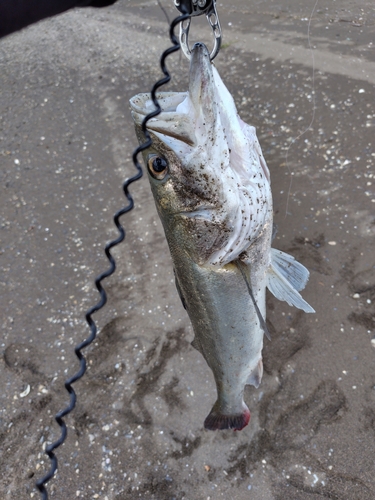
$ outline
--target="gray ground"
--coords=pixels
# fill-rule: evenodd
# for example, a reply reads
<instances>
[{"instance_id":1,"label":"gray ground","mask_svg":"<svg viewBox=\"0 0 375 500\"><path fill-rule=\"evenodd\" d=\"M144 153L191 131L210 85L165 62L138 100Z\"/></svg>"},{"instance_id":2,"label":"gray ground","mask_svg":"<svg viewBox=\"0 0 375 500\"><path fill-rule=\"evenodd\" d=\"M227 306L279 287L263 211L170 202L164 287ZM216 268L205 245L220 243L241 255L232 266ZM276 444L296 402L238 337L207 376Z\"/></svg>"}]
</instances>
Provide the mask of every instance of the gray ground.
<instances>
[{"instance_id":1,"label":"gray ground","mask_svg":"<svg viewBox=\"0 0 375 500\"><path fill-rule=\"evenodd\" d=\"M192 329L175 290L167 247L146 178L132 188L137 209L122 218L128 237L115 253L119 270L105 284L110 297L106 309L95 316L101 331L95 345L87 350L89 372L76 386L79 404L68 420L70 438L58 452L59 473L49 485L50 498L195 500L234 499L268 500L303 499L367 500L375 494L375 353L371 341L375 334L375 231L374 56L375 8L372 0L319 0L311 22L311 52L306 31L315 0L253 1L237 0L218 3L225 43L215 63L232 93L244 120L255 125L271 171L276 219L279 230L274 246L291 253L310 269L312 275L304 296L318 313L309 316L269 297L268 319L273 338L264 348L265 375L260 389L246 388L246 400L253 415L250 425L241 432L207 432L202 424L215 399L213 377L200 354L191 347ZM169 45L165 18L154 1L121 1L106 10L78 10L39 24L0 41L1 279L1 396L0 431L1 499L39 498L33 483L50 465L42 446L58 437L59 430L52 417L68 400L62 381L78 367L72 348L89 334L83 313L98 300L92 280L107 267L103 244L116 236L111 215L125 204L120 183L133 172L130 156L136 143L128 105L130 96L148 90L160 74L157 61L162 50ZM171 89L186 90L187 61L175 54L168 63L175 79ZM197 39L209 40L203 19L194 24ZM162 0L173 17L172 1Z\"/></svg>"}]
</instances>

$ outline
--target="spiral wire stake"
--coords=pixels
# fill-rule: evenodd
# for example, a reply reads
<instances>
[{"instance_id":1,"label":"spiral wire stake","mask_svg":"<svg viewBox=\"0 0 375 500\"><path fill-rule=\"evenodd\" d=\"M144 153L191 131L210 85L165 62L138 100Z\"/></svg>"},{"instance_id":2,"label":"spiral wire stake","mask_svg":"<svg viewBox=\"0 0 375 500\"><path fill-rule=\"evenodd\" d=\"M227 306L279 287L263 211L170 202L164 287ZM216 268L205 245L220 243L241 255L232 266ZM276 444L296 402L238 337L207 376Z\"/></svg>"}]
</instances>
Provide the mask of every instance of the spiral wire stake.
<instances>
[{"instance_id":1,"label":"spiral wire stake","mask_svg":"<svg viewBox=\"0 0 375 500\"><path fill-rule=\"evenodd\" d=\"M156 109L147 115L142 122L142 131L147 140L133 151L132 159L137 171L135 175L124 182L123 187L124 194L129 203L115 214L113 220L119 232L118 238L107 244L104 250L110 264L109 269L98 276L95 280L95 285L100 295L100 301L88 311L85 316L91 332L88 338L75 347L74 351L80 363L80 370L65 382L65 387L70 396L69 405L55 415L55 419L61 430L60 438L46 447L45 451L51 462L51 467L47 474L35 483L36 487L41 494L42 500L48 500L48 492L45 486L55 474L58 467L58 461L54 451L64 443L67 436L67 426L64 419L75 408L77 397L72 385L78 380L82 378L86 371L86 360L81 351L88 346L95 340L97 333L97 326L92 318L93 314L103 308L107 301L107 294L101 283L105 279L115 273L116 263L111 253L111 249L120 244L125 238L125 231L119 220L121 216L133 209L134 201L128 189L131 184L141 178L143 174L142 168L137 158L140 153L151 146L152 140L146 128L148 121L161 113L161 109L156 95L156 91L171 80L171 76L166 66L165 61L168 56L180 49L180 44L174 32L175 27L183 21L189 18L188 9L179 9L184 13L174 19L170 26L169 35L173 46L165 50L162 55L160 61L161 70L165 76L155 83L151 91L151 97Z\"/></svg>"}]
</instances>

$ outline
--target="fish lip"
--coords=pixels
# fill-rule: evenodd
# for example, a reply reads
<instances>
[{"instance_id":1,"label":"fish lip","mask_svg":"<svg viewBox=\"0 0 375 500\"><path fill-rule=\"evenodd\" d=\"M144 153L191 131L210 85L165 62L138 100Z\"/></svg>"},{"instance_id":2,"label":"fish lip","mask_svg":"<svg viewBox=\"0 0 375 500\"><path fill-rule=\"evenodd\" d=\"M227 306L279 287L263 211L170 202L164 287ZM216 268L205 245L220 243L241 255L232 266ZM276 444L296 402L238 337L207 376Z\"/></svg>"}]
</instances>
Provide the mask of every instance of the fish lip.
<instances>
[{"instance_id":1,"label":"fish lip","mask_svg":"<svg viewBox=\"0 0 375 500\"><path fill-rule=\"evenodd\" d=\"M189 95L196 109L202 108L202 99L203 101L209 96L213 99L212 95L210 96L210 89L214 88L212 64L210 58L210 54L205 44L201 42L196 42L191 51L189 78Z\"/></svg>"},{"instance_id":2,"label":"fish lip","mask_svg":"<svg viewBox=\"0 0 375 500\"><path fill-rule=\"evenodd\" d=\"M140 93L130 99L129 102L131 110L136 118L138 114L144 117L148 114L156 110L156 108L153 102L149 93ZM162 92L155 95L162 109L161 114L164 112L175 112L177 107L187 96L187 92Z\"/></svg>"},{"instance_id":3,"label":"fish lip","mask_svg":"<svg viewBox=\"0 0 375 500\"><path fill-rule=\"evenodd\" d=\"M197 63L196 58L199 62L205 58L209 60L206 62L207 66L211 64L210 55L209 51L206 45L202 42L196 42L191 50L191 58L190 60L192 65Z\"/></svg>"},{"instance_id":4,"label":"fish lip","mask_svg":"<svg viewBox=\"0 0 375 500\"><path fill-rule=\"evenodd\" d=\"M173 138L190 146L195 145L195 132L190 119L189 115L183 112L178 113L177 108L188 96L188 92L167 92L157 94L158 101L162 110L160 114L149 119L147 122L146 128L153 133L163 142L165 138L162 136ZM153 113L156 109L149 94L143 93L133 97L130 101L130 106L133 119L135 123L138 127L142 127L144 119L149 113Z\"/></svg>"}]
</instances>

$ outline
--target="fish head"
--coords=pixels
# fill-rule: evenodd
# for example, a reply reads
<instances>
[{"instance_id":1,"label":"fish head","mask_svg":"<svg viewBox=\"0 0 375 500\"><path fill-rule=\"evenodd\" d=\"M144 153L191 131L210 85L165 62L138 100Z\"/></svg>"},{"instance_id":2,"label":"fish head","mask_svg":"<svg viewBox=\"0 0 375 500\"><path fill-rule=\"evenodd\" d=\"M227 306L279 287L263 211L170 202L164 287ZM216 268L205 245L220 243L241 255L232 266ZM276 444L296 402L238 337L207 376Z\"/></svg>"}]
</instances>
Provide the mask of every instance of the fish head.
<instances>
[{"instance_id":1,"label":"fish head","mask_svg":"<svg viewBox=\"0 0 375 500\"><path fill-rule=\"evenodd\" d=\"M195 212L199 207L211 205L218 198L215 192L217 185L214 178L211 184L207 182L209 169L215 171L216 164L222 161L222 157L229 154L227 147L222 148L224 143L220 140L223 133L219 126L217 130L217 109L215 102L213 75L208 51L204 44L199 44L202 50L193 49L189 77L189 92L177 92L159 93L157 97L162 110L161 114L147 122L147 128L152 137L153 145L143 154L156 202L164 216L179 213ZM141 123L145 116L155 108L149 94L140 94L129 100L138 135L141 135ZM165 170L155 172L155 168L161 170L161 164L166 165ZM169 204L164 198L169 198Z\"/></svg>"},{"instance_id":2,"label":"fish head","mask_svg":"<svg viewBox=\"0 0 375 500\"><path fill-rule=\"evenodd\" d=\"M263 168L254 144L256 140L255 130L240 120L233 99L224 85L211 62L208 50L204 44L198 43L193 47L191 56L188 92L172 92L156 94L163 113L147 121L147 129L152 139L152 146L143 153L157 209L167 235L178 232L179 237L193 258L200 264L221 266L235 259L250 243L256 232L249 229L253 225L250 220L250 204L267 205L268 195L262 198L260 194L250 192L254 185L258 191L269 184L267 167ZM130 100L131 110L140 144L144 142L141 124L146 115L155 109L149 94L139 94Z\"/></svg>"}]
</instances>

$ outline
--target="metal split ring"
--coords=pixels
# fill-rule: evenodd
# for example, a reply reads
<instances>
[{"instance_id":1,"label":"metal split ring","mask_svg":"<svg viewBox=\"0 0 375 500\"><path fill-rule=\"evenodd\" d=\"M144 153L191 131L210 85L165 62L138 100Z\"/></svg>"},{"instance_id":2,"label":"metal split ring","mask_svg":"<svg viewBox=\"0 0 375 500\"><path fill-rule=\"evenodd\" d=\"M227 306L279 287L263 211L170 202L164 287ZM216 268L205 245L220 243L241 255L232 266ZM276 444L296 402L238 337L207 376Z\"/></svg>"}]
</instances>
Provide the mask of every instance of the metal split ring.
<instances>
[{"instance_id":1,"label":"metal split ring","mask_svg":"<svg viewBox=\"0 0 375 500\"><path fill-rule=\"evenodd\" d=\"M216 8L216 0L191 0L187 11L191 17L180 23L180 36L179 34L181 48L186 57L190 60L191 56L191 51L189 45L189 31L191 22L191 18L200 15L205 14L212 31L214 39L214 46L210 54L210 60L212 61L217 55L220 49L222 40L220 23ZM183 0L175 0L175 4L178 9L182 11Z\"/></svg>"}]
</instances>

